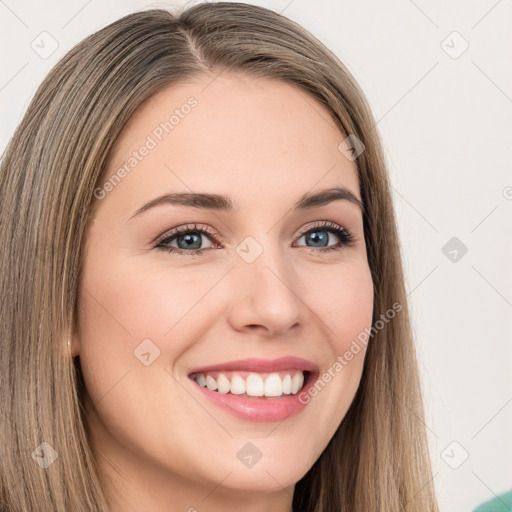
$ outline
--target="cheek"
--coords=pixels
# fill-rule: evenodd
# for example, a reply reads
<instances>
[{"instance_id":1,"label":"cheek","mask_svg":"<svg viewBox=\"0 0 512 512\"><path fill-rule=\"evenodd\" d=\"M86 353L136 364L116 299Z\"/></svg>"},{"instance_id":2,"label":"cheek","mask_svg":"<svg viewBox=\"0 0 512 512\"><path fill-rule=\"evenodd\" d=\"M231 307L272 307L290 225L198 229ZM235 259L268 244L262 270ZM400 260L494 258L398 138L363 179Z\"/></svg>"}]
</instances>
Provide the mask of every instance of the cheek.
<instances>
[{"instance_id":1,"label":"cheek","mask_svg":"<svg viewBox=\"0 0 512 512\"><path fill-rule=\"evenodd\" d=\"M373 284L370 269L362 263L342 268L339 272L335 272L318 279L318 283L322 283L321 288L312 299L319 305L315 311L321 319L326 332L326 338L330 340L331 349L338 354L343 353L350 345L353 340L371 324L373 312Z\"/></svg>"},{"instance_id":2,"label":"cheek","mask_svg":"<svg viewBox=\"0 0 512 512\"><path fill-rule=\"evenodd\" d=\"M175 385L168 372L172 372L175 364L186 351L200 339L209 326L210 321L222 314L218 302L213 305L208 294L226 271L222 269L212 272L190 270L185 272L175 268L162 269L162 265L142 264L135 266L132 258L116 259L103 257L101 261L88 259L80 289L79 310L80 360L88 391L93 401L99 401L107 392L111 403L122 390L134 397L147 391L149 396L155 396L154 389L169 389ZM175 400L175 407L179 408L179 400ZM125 404L113 411L131 405ZM115 384L116 390L110 391Z\"/></svg>"},{"instance_id":3,"label":"cheek","mask_svg":"<svg viewBox=\"0 0 512 512\"><path fill-rule=\"evenodd\" d=\"M185 460L179 446L189 446L190 417L184 414L183 404L187 403L188 395L170 374L174 363L195 341L193 328L187 320L197 317L201 298L218 278L195 281L191 273L153 271L141 265L138 269L125 267L119 260L112 264L104 258L101 265L86 266L81 287L79 305L80 362L89 398L95 406L89 417L94 430L100 437L105 430L141 456L145 451L158 460L162 451L180 461ZM163 448L162 439L169 439L169 444ZM147 367L144 363L145 353L149 353Z\"/></svg>"},{"instance_id":4,"label":"cheek","mask_svg":"<svg viewBox=\"0 0 512 512\"><path fill-rule=\"evenodd\" d=\"M118 352L121 357L123 351L130 353L146 338L152 339L158 345L163 343L186 326L190 317L201 309L200 301L215 281L217 276L201 276L193 272L180 272L175 269L149 268L130 266L118 261L116 265L109 266L108 262L98 265L90 265L92 270L85 272L81 295L81 310L83 333L88 342L105 344L106 339L113 352ZM170 348L179 349L179 340L175 340Z\"/></svg>"},{"instance_id":5,"label":"cheek","mask_svg":"<svg viewBox=\"0 0 512 512\"><path fill-rule=\"evenodd\" d=\"M321 374L315 385L305 389L302 393L301 401L308 403L319 425L323 425L324 443L332 436L348 410L360 383L367 346L365 337L371 326L373 313L373 285L370 269L362 263L344 267L341 272L331 273L330 279L322 278L322 290L313 297L317 304L315 312L322 321L318 323L323 327L325 335L322 347L318 347L325 355L325 366L321 368ZM329 340L329 345L325 345L325 340Z\"/></svg>"}]
</instances>

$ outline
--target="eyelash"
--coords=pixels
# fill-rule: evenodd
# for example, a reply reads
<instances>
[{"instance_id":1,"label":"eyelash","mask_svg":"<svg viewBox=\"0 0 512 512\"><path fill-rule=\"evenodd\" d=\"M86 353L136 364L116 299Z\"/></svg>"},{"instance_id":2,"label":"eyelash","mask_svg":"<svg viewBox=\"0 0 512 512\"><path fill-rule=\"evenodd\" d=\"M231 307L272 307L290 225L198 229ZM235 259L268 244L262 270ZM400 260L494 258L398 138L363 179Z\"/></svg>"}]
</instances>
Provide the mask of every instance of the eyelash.
<instances>
[{"instance_id":1,"label":"eyelash","mask_svg":"<svg viewBox=\"0 0 512 512\"><path fill-rule=\"evenodd\" d=\"M315 252L324 252L336 250L340 250L346 246L350 247L354 244L355 240L349 231L335 223L325 221L306 228L300 232L298 239L309 233L319 230L324 230L334 234L342 241L336 245L320 248L301 246L299 247L309 249ZM218 244L215 234L205 229L194 224L192 228L188 225L183 227L177 228L168 233L157 243L156 248L163 250L169 253L185 254L190 255L199 255L210 248L188 250L171 247L164 244L170 243L173 239L183 235L193 233L206 235L211 238L214 244Z\"/></svg>"}]
</instances>

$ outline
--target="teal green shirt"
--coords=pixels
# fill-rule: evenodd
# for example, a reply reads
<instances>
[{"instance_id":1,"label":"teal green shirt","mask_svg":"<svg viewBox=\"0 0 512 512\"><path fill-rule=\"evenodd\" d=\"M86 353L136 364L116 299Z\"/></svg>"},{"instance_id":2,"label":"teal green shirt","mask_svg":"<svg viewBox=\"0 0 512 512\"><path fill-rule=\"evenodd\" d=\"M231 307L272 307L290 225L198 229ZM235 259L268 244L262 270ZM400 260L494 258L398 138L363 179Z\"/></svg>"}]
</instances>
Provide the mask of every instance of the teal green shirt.
<instances>
[{"instance_id":1,"label":"teal green shirt","mask_svg":"<svg viewBox=\"0 0 512 512\"><path fill-rule=\"evenodd\" d=\"M512 491L507 492L509 493L504 494L484 503L476 508L473 512L512 512Z\"/></svg>"}]
</instances>

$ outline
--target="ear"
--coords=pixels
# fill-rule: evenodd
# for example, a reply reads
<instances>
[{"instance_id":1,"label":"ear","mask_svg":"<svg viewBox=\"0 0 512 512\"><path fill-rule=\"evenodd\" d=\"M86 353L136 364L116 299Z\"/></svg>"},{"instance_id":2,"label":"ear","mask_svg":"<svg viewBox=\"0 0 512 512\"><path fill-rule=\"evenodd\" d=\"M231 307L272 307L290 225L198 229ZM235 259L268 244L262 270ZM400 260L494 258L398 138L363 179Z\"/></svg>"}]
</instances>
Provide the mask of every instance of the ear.
<instances>
[{"instance_id":1,"label":"ear","mask_svg":"<svg viewBox=\"0 0 512 512\"><path fill-rule=\"evenodd\" d=\"M80 355L80 342L77 334L75 333L69 337L68 340L68 349L70 353L72 358L74 358Z\"/></svg>"},{"instance_id":2,"label":"ear","mask_svg":"<svg viewBox=\"0 0 512 512\"><path fill-rule=\"evenodd\" d=\"M69 338L68 343L68 348L71 353L71 357L74 358L79 355L80 355L80 345L77 341L76 343L74 336L73 338Z\"/></svg>"}]
</instances>

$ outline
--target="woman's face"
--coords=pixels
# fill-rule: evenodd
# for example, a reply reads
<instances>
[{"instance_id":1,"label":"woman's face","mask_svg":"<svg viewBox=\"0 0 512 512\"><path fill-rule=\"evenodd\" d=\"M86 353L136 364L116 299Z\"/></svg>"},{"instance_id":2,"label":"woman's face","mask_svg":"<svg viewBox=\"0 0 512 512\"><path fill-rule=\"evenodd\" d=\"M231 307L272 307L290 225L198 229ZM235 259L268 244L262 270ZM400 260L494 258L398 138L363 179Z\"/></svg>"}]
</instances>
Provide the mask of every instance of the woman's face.
<instances>
[{"instance_id":1,"label":"woman's face","mask_svg":"<svg viewBox=\"0 0 512 512\"><path fill-rule=\"evenodd\" d=\"M100 466L125 495L125 510L152 502L156 511L171 496L178 509L216 510L212 504L235 497L259 496L290 504L294 484L311 468L335 432L350 405L360 381L365 350L353 351L353 341L372 322L373 286L365 246L356 164L338 148L344 137L323 106L301 90L284 82L225 74L176 85L150 98L133 116L114 146L105 180L98 185L95 215L89 228L79 298L79 321L72 349L79 355L87 389L86 410ZM329 201L305 199L335 187L346 191ZM319 377L323 383L315 393L305 393ZM294 394L305 374L307 380L302 393Z\"/></svg>"}]
</instances>

